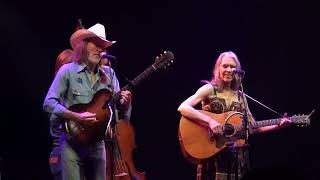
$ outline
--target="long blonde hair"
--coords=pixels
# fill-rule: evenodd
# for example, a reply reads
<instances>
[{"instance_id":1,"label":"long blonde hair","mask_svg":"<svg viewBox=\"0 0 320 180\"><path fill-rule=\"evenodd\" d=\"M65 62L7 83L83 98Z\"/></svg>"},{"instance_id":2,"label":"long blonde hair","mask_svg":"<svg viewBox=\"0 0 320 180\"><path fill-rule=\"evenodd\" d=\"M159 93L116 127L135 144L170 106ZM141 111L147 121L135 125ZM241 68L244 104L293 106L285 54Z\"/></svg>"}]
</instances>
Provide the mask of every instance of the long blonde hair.
<instances>
[{"instance_id":1,"label":"long blonde hair","mask_svg":"<svg viewBox=\"0 0 320 180\"><path fill-rule=\"evenodd\" d=\"M226 51L226 52L221 53L217 59L212 72L212 77L210 81L211 84L215 85L218 89L222 89L223 81L220 76L219 73L219 67L221 64L224 57L226 57L226 56L231 58L234 59L234 60L236 64L236 68L237 70L241 70L241 65L239 60L237 56L234 52L230 51ZM231 89L234 90L238 90L240 85L240 79L238 78L234 78L231 82Z\"/></svg>"}]
</instances>

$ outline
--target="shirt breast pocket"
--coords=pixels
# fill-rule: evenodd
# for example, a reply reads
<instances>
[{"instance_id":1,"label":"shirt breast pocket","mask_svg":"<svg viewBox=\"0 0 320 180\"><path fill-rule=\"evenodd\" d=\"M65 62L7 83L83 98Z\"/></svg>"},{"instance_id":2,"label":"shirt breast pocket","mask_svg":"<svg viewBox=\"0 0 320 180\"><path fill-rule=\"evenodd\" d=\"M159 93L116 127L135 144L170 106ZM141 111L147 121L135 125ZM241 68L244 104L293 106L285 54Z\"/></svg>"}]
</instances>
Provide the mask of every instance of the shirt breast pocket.
<instances>
[{"instance_id":1,"label":"shirt breast pocket","mask_svg":"<svg viewBox=\"0 0 320 180\"><path fill-rule=\"evenodd\" d=\"M77 89L72 89L72 93L74 104L80 104L80 103L82 104L89 103L91 100L89 96L89 92L83 90Z\"/></svg>"}]
</instances>

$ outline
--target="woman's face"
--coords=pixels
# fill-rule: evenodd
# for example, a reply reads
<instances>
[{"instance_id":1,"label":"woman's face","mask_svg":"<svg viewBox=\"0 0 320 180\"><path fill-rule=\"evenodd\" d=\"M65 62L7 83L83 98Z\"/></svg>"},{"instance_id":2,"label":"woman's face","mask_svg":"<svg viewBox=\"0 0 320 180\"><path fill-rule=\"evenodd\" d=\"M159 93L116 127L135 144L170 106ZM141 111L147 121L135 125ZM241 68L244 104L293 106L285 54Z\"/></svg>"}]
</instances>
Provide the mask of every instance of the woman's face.
<instances>
[{"instance_id":1,"label":"woman's face","mask_svg":"<svg viewBox=\"0 0 320 180\"><path fill-rule=\"evenodd\" d=\"M230 83L233 79L234 78L234 74L233 71L236 70L236 64L235 60L231 57L227 56L223 57L223 58L219 67L219 75L222 80L226 83Z\"/></svg>"}]
</instances>

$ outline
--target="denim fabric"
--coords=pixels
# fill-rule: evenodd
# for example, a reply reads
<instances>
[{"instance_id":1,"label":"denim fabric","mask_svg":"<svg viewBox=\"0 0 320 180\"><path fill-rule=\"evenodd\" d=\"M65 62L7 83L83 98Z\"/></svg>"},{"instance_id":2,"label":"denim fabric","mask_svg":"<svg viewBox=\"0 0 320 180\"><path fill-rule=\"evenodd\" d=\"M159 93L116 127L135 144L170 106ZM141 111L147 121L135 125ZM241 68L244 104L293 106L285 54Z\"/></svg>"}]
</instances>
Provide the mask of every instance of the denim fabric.
<instances>
[{"instance_id":1,"label":"denim fabric","mask_svg":"<svg viewBox=\"0 0 320 180\"><path fill-rule=\"evenodd\" d=\"M98 73L96 73L96 82L91 85L90 79L90 75L85 64L70 63L62 66L55 77L51 85L47 94L44 102L43 107L46 112L51 113L59 117L61 117L66 109L72 105L77 104L85 104L90 102L96 92L102 89L108 89L111 91L117 92L120 90L118 81L113 70L109 67L105 66L98 68ZM103 78L105 74L106 78Z\"/></svg>"},{"instance_id":2,"label":"denim fabric","mask_svg":"<svg viewBox=\"0 0 320 180\"><path fill-rule=\"evenodd\" d=\"M86 147L73 147L64 140L61 144L61 160L62 174L63 180L83 180L85 175L86 180L106 180L106 156L105 145L103 141L96 143Z\"/></svg>"},{"instance_id":3,"label":"denim fabric","mask_svg":"<svg viewBox=\"0 0 320 180\"><path fill-rule=\"evenodd\" d=\"M61 165L61 150L59 146L53 146L50 154L49 161L50 166L52 175L54 180L62 180Z\"/></svg>"},{"instance_id":4,"label":"denim fabric","mask_svg":"<svg viewBox=\"0 0 320 180\"><path fill-rule=\"evenodd\" d=\"M113 69L107 66L103 66L98 68L98 73L96 73L96 82L92 86L88 78L89 74L86 68L86 64L70 63L62 66L55 77L45 98L43 106L44 110L50 114L50 130L51 136L55 139L59 139L63 125L61 117L66 109L70 106L76 104L84 104L89 103L92 99L96 92L102 89L107 89L111 91L118 92L120 89L118 80ZM122 112L125 119L129 121L131 114L131 105L126 112ZM106 77L104 80L103 73Z\"/></svg>"},{"instance_id":5,"label":"denim fabric","mask_svg":"<svg viewBox=\"0 0 320 180\"><path fill-rule=\"evenodd\" d=\"M53 139L54 147L61 147L52 149L52 152L50 156L50 165L53 175L59 175L60 171L64 180L70 180L74 179L78 180L83 179L86 174L86 180L105 180L106 169L105 156L105 150L104 143L100 142L90 146L79 148L71 147L65 140L63 133L64 122L61 117L62 117L65 110L72 105L77 104L85 104L90 102L97 91L105 89L116 92L120 90L118 81L113 70L108 66L99 67L95 76L96 81L93 83L90 82L90 75L85 64L74 63L70 63L62 66L55 77L46 96L43 107L45 111L49 113L50 117L50 132ZM60 143L57 139L61 139Z\"/></svg>"}]
</instances>

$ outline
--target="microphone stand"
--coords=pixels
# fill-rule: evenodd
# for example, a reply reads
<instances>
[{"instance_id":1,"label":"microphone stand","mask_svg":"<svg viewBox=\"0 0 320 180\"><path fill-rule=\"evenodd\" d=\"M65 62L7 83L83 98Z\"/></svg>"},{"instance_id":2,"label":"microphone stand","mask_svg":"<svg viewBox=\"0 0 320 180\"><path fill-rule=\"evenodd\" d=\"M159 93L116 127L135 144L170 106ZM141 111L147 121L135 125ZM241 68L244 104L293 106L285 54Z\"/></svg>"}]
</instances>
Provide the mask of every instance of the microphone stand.
<instances>
[{"instance_id":1,"label":"microphone stand","mask_svg":"<svg viewBox=\"0 0 320 180\"><path fill-rule=\"evenodd\" d=\"M238 97L240 101L240 96L243 100L243 104L244 108L242 108L243 110L242 122L243 128L243 134L241 134L241 136L244 135L244 142L245 142L241 147L237 147L234 143L228 145L231 152L233 156L235 168L235 180L237 180L239 179L239 163L243 163L241 162L239 162L238 156L238 149L241 148L248 148L249 146L248 142L249 134L249 118L248 112L249 112L248 108L248 104L244 94L243 91L244 93L242 82L244 76L245 75L240 73L235 75L239 77L239 82L240 82L239 86ZM244 170L248 170L249 168L249 158L246 150L241 151L243 152L240 151L240 153L244 153L243 155L245 164L243 165L247 168ZM230 173L228 173L228 179L230 179ZM241 169L242 167L242 166L240 167Z\"/></svg>"},{"instance_id":2,"label":"microphone stand","mask_svg":"<svg viewBox=\"0 0 320 180\"><path fill-rule=\"evenodd\" d=\"M243 151L243 155L244 163L243 165L244 169L244 173L250 169L249 152L249 141L248 143L250 129L249 126L250 125L249 118L249 114L248 103L245 95L244 90L242 83L243 77L244 79L244 74L242 75L240 75L240 89L239 93L241 96L243 100L244 107L244 111L243 114L244 114L243 118L244 136L245 142L243 146L245 148L247 148Z\"/></svg>"},{"instance_id":3,"label":"microphone stand","mask_svg":"<svg viewBox=\"0 0 320 180\"><path fill-rule=\"evenodd\" d=\"M107 126L105 134L106 143L110 144L109 145L109 157L110 167L108 167L110 170L110 180L113 180L114 178L114 165L115 167L114 160L114 156L116 149L115 150L116 136L116 124L118 121L119 120L118 113L114 96L115 91L114 90L113 77L114 79L114 73L111 72L111 62L109 65L109 70L110 80L111 96L106 108L109 108L110 110L110 116ZM110 138L108 141L108 137ZM108 135L109 132L109 137Z\"/></svg>"},{"instance_id":4,"label":"microphone stand","mask_svg":"<svg viewBox=\"0 0 320 180\"><path fill-rule=\"evenodd\" d=\"M243 104L245 108L240 108L245 110L245 111L238 114L242 114L243 119L242 120L242 124L244 128L243 128L245 144L241 146L242 147L237 146L235 142L231 141L226 142L226 146L228 147L230 154L234 163L234 165L232 162L228 162L227 174L227 178L228 180L232 179L237 180L239 179L239 162L240 164L238 154L240 148L246 148L249 146L248 143L249 127L248 112L247 107L248 109L248 105L244 95L243 90L242 81L244 74L240 73L235 74L235 76L238 76L240 84L239 85L238 95L239 101L240 103L240 97L242 98L244 103ZM234 177L231 177L232 171L233 168L234 170ZM247 159L245 159L245 162L247 162ZM242 135L243 134L239 135L242 136Z\"/></svg>"},{"instance_id":5,"label":"microphone stand","mask_svg":"<svg viewBox=\"0 0 320 180\"><path fill-rule=\"evenodd\" d=\"M248 111L248 102L247 102L243 88L242 81L243 77L244 76L240 75L240 85L239 87L240 91L238 92L242 99L243 99L243 103L244 107L243 110L243 126L245 138L244 137L245 141L245 145L248 145L249 126Z\"/></svg>"}]
</instances>

